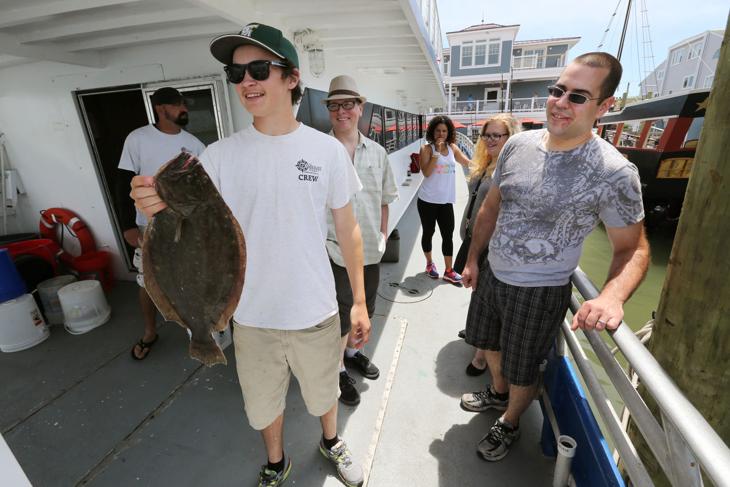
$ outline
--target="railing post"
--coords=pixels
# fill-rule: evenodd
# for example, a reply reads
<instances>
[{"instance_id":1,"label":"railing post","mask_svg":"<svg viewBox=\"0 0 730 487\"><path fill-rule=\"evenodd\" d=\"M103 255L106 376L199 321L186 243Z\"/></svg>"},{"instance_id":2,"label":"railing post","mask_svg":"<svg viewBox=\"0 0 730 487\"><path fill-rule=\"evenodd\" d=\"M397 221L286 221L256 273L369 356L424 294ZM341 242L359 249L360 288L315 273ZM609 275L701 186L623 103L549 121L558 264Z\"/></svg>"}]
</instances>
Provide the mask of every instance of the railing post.
<instances>
[{"instance_id":1,"label":"railing post","mask_svg":"<svg viewBox=\"0 0 730 487\"><path fill-rule=\"evenodd\" d=\"M682 437L672 422L662 412L662 416L663 427L666 437L668 452L670 458L671 472L665 472L669 478L673 486L678 487L699 487L703 486L699 465L697 460L688 447L686 442Z\"/></svg>"}]
</instances>

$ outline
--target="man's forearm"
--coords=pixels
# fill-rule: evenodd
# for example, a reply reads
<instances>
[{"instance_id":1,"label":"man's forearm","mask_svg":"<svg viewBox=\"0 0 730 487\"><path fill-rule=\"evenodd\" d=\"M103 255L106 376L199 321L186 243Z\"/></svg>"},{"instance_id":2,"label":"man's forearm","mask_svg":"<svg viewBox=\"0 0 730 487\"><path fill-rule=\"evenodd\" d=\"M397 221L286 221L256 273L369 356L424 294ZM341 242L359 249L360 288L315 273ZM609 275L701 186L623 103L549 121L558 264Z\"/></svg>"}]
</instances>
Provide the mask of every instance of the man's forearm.
<instances>
[{"instance_id":1,"label":"man's forearm","mask_svg":"<svg viewBox=\"0 0 730 487\"><path fill-rule=\"evenodd\" d=\"M607 280L601 292L602 296L609 296L620 301L622 303L626 302L643 280L647 272L650 259L650 253L648 245L643 244L635 249L627 250L623 252L614 253L609 270Z\"/></svg>"},{"instance_id":2,"label":"man's forearm","mask_svg":"<svg viewBox=\"0 0 730 487\"><path fill-rule=\"evenodd\" d=\"M380 232L384 234L388 238L388 233L387 231L388 227L389 209L389 205L381 205L381 215Z\"/></svg>"},{"instance_id":3,"label":"man's forearm","mask_svg":"<svg viewBox=\"0 0 730 487\"><path fill-rule=\"evenodd\" d=\"M467 260L469 262L476 260L482 254L488 243L494 231L496 223L496 217L488 208L483 205L478 211L476 220L471 225L472 230L471 243L469 249Z\"/></svg>"}]
</instances>

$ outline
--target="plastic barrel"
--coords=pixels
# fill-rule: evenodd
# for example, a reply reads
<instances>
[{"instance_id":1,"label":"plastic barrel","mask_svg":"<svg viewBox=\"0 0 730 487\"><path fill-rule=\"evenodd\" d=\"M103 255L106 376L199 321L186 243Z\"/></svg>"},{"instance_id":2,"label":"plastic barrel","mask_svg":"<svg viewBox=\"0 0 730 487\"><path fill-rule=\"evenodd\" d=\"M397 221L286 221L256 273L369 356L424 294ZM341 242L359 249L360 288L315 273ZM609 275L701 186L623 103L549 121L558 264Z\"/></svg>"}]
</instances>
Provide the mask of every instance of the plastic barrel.
<instances>
[{"instance_id":1,"label":"plastic barrel","mask_svg":"<svg viewBox=\"0 0 730 487\"><path fill-rule=\"evenodd\" d=\"M24 282L10 256L9 252L5 249L0 249L0 303L17 298L25 294L27 290Z\"/></svg>"},{"instance_id":2,"label":"plastic barrel","mask_svg":"<svg viewBox=\"0 0 730 487\"><path fill-rule=\"evenodd\" d=\"M49 331L35 302L30 294L24 294L19 297L0 304L0 352L13 352L27 349L38 344L48 338Z\"/></svg>"},{"instance_id":3,"label":"plastic barrel","mask_svg":"<svg viewBox=\"0 0 730 487\"><path fill-rule=\"evenodd\" d=\"M38 284L38 293L42 302L45 317L48 324L53 325L62 324L64 321L64 316L58 296L58 292L62 287L77 281L76 277L71 275L64 275L48 279Z\"/></svg>"},{"instance_id":4,"label":"plastic barrel","mask_svg":"<svg viewBox=\"0 0 730 487\"><path fill-rule=\"evenodd\" d=\"M98 280L85 280L66 285L58 291L58 296L64 316L64 324L67 331L72 334L78 334L85 333L105 323L110 319L111 311Z\"/></svg>"}]
</instances>

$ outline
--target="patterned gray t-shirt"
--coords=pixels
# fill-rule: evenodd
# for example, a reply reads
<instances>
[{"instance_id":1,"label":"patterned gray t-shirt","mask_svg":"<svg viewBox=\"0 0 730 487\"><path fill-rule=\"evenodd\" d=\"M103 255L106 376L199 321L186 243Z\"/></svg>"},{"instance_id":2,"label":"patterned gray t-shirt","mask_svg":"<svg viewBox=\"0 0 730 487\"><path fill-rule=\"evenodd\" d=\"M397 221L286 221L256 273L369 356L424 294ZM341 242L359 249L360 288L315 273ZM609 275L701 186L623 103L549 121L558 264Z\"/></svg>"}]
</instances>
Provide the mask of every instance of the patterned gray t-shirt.
<instances>
[{"instance_id":1,"label":"patterned gray t-shirt","mask_svg":"<svg viewBox=\"0 0 730 487\"><path fill-rule=\"evenodd\" d=\"M565 285L578 264L584 240L601 219L607 227L624 227L641 221L644 217L638 169L608 143L596 136L584 144L570 151L547 151L543 141L546 129L523 132L510 138L501 152L493 177L493 184L498 185L502 200L496 225L489 247L489 262L495 277L508 284L528 287Z\"/></svg>"}]
</instances>

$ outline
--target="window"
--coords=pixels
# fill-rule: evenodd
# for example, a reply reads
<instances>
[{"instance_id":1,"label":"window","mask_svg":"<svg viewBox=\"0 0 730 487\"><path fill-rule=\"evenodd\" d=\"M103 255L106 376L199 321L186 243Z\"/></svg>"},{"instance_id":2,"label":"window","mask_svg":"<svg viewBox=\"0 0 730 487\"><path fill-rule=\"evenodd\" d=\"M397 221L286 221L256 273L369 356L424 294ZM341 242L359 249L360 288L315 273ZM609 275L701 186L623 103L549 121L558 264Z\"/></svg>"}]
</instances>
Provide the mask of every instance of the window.
<instances>
[{"instance_id":1,"label":"window","mask_svg":"<svg viewBox=\"0 0 730 487\"><path fill-rule=\"evenodd\" d=\"M684 55L684 48L680 48L672 52L671 57L671 65L675 65L680 63L683 61Z\"/></svg>"},{"instance_id":2,"label":"window","mask_svg":"<svg viewBox=\"0 0 730 487\"><path fill-rule=\"evenodd\" d=\"M704 84L704 88L711 88L714 78L714 74L710 75L708 75L705 79Z\"/></svg>"},{"instance_id":3,"label":"window","mask_svg":"<svg viewBox=\"0 0 730 487\"><path fill-rule=\"evenodd\" d=\"M720 51L719 47L715 52L712 57L712 59L719 59Z\"/></svg>"},{"instance_id":4,"label":"window","mask_svg":"<svg viewBox=\"0 0 730 487\"><path fill-rule=\"evenodd\" d=\"M482 42L478 42L475 46L474 65L476 66L485 65L486 57L486 44L483 40Z\"/></svg>"},{"instance_id":5,"label":"window","mask_svg":"<svg viewBox=\"0 0 730 487\"><path fill-rule=\"evenodd\" d=\"M682 88L685 89L689 89L694 88L695 75L688 75L683 78Z\"/></svg>"},{"instance_id":6,"label":"window","mask_svg":"<svg viewBox=\"0 0 730 487\"><path fill-rule=\"evenodd\" d=\"M445 58L444 60L443 67L443 72L445 75L449 75L449 58Z\"/></svg>"},{"instance_id":7,"label":"window","mask_svg":"<svg viewBox=\"0 0 730 487\"><path fill-rule=\"evenodd\" d=\"M691 44L689 51L687 59L694 59L700 56L702 48L702 42L698 42L692 45Z\"/></svg>"},{"instance_id":8,"label":"window","mask_svg":"<svg viewBox=\"0 0 730 487\"><path fill-rule=\"evenodd\" d=\"M397 113L398 135L398 141L397 148L399 149L407 145L407 137L406 114L399 110Z\"/></svg>"},{"instance_id":9,"label":"window","mask_svg":"<svg viewBox=\"0 0 730 487\"><path fill-rule=\"evenodd\" d=\"M500 64L500 48L501 44L499 39L491 39L489 42L489 50L488 65L495 65Z\"/></svg>"},{"instance_id":10,"label":"window","mask_svg":"<svg viewBox=\"0 0 730 487\"><path fill-rule=\"evenodd\" d=\"M461 63L462 67L467 67L472 66L473 61L472 57L473 51L473 47L470 42L462 44Z\"/></svg>"},{"instance_id":11,"label":"window","mask_svg":"<svg viewBox=\"0 0 730 487\"><path fill-rule=\"evenodd\" d=\"M656 73L656 77L657 81L659 81L663 80L664 76L664 70L661 70Z\"/></svg>"},{"instance_id":12,"label":"window","mask_svg":"<svg viewBox=\"0 0 730 487\"><path fill-rule=\"evenodd\" d=\"M369 138L377 142L378 144L383 145L383 122L382 118L381 107L377 105L373 107L373 110L368 137Z\"/></svg>"},{"instance_id":13,"label":"window","mask_svg":"<svg viewBox=\"0 0 730 487\"><path fill-rule=\"evenodd\" d=\"M384 108L385 124L385 146L386 152L391 153L397 150L397 138L396 115L395 110L388 108Z\"/></svg>"}]
</instances>

